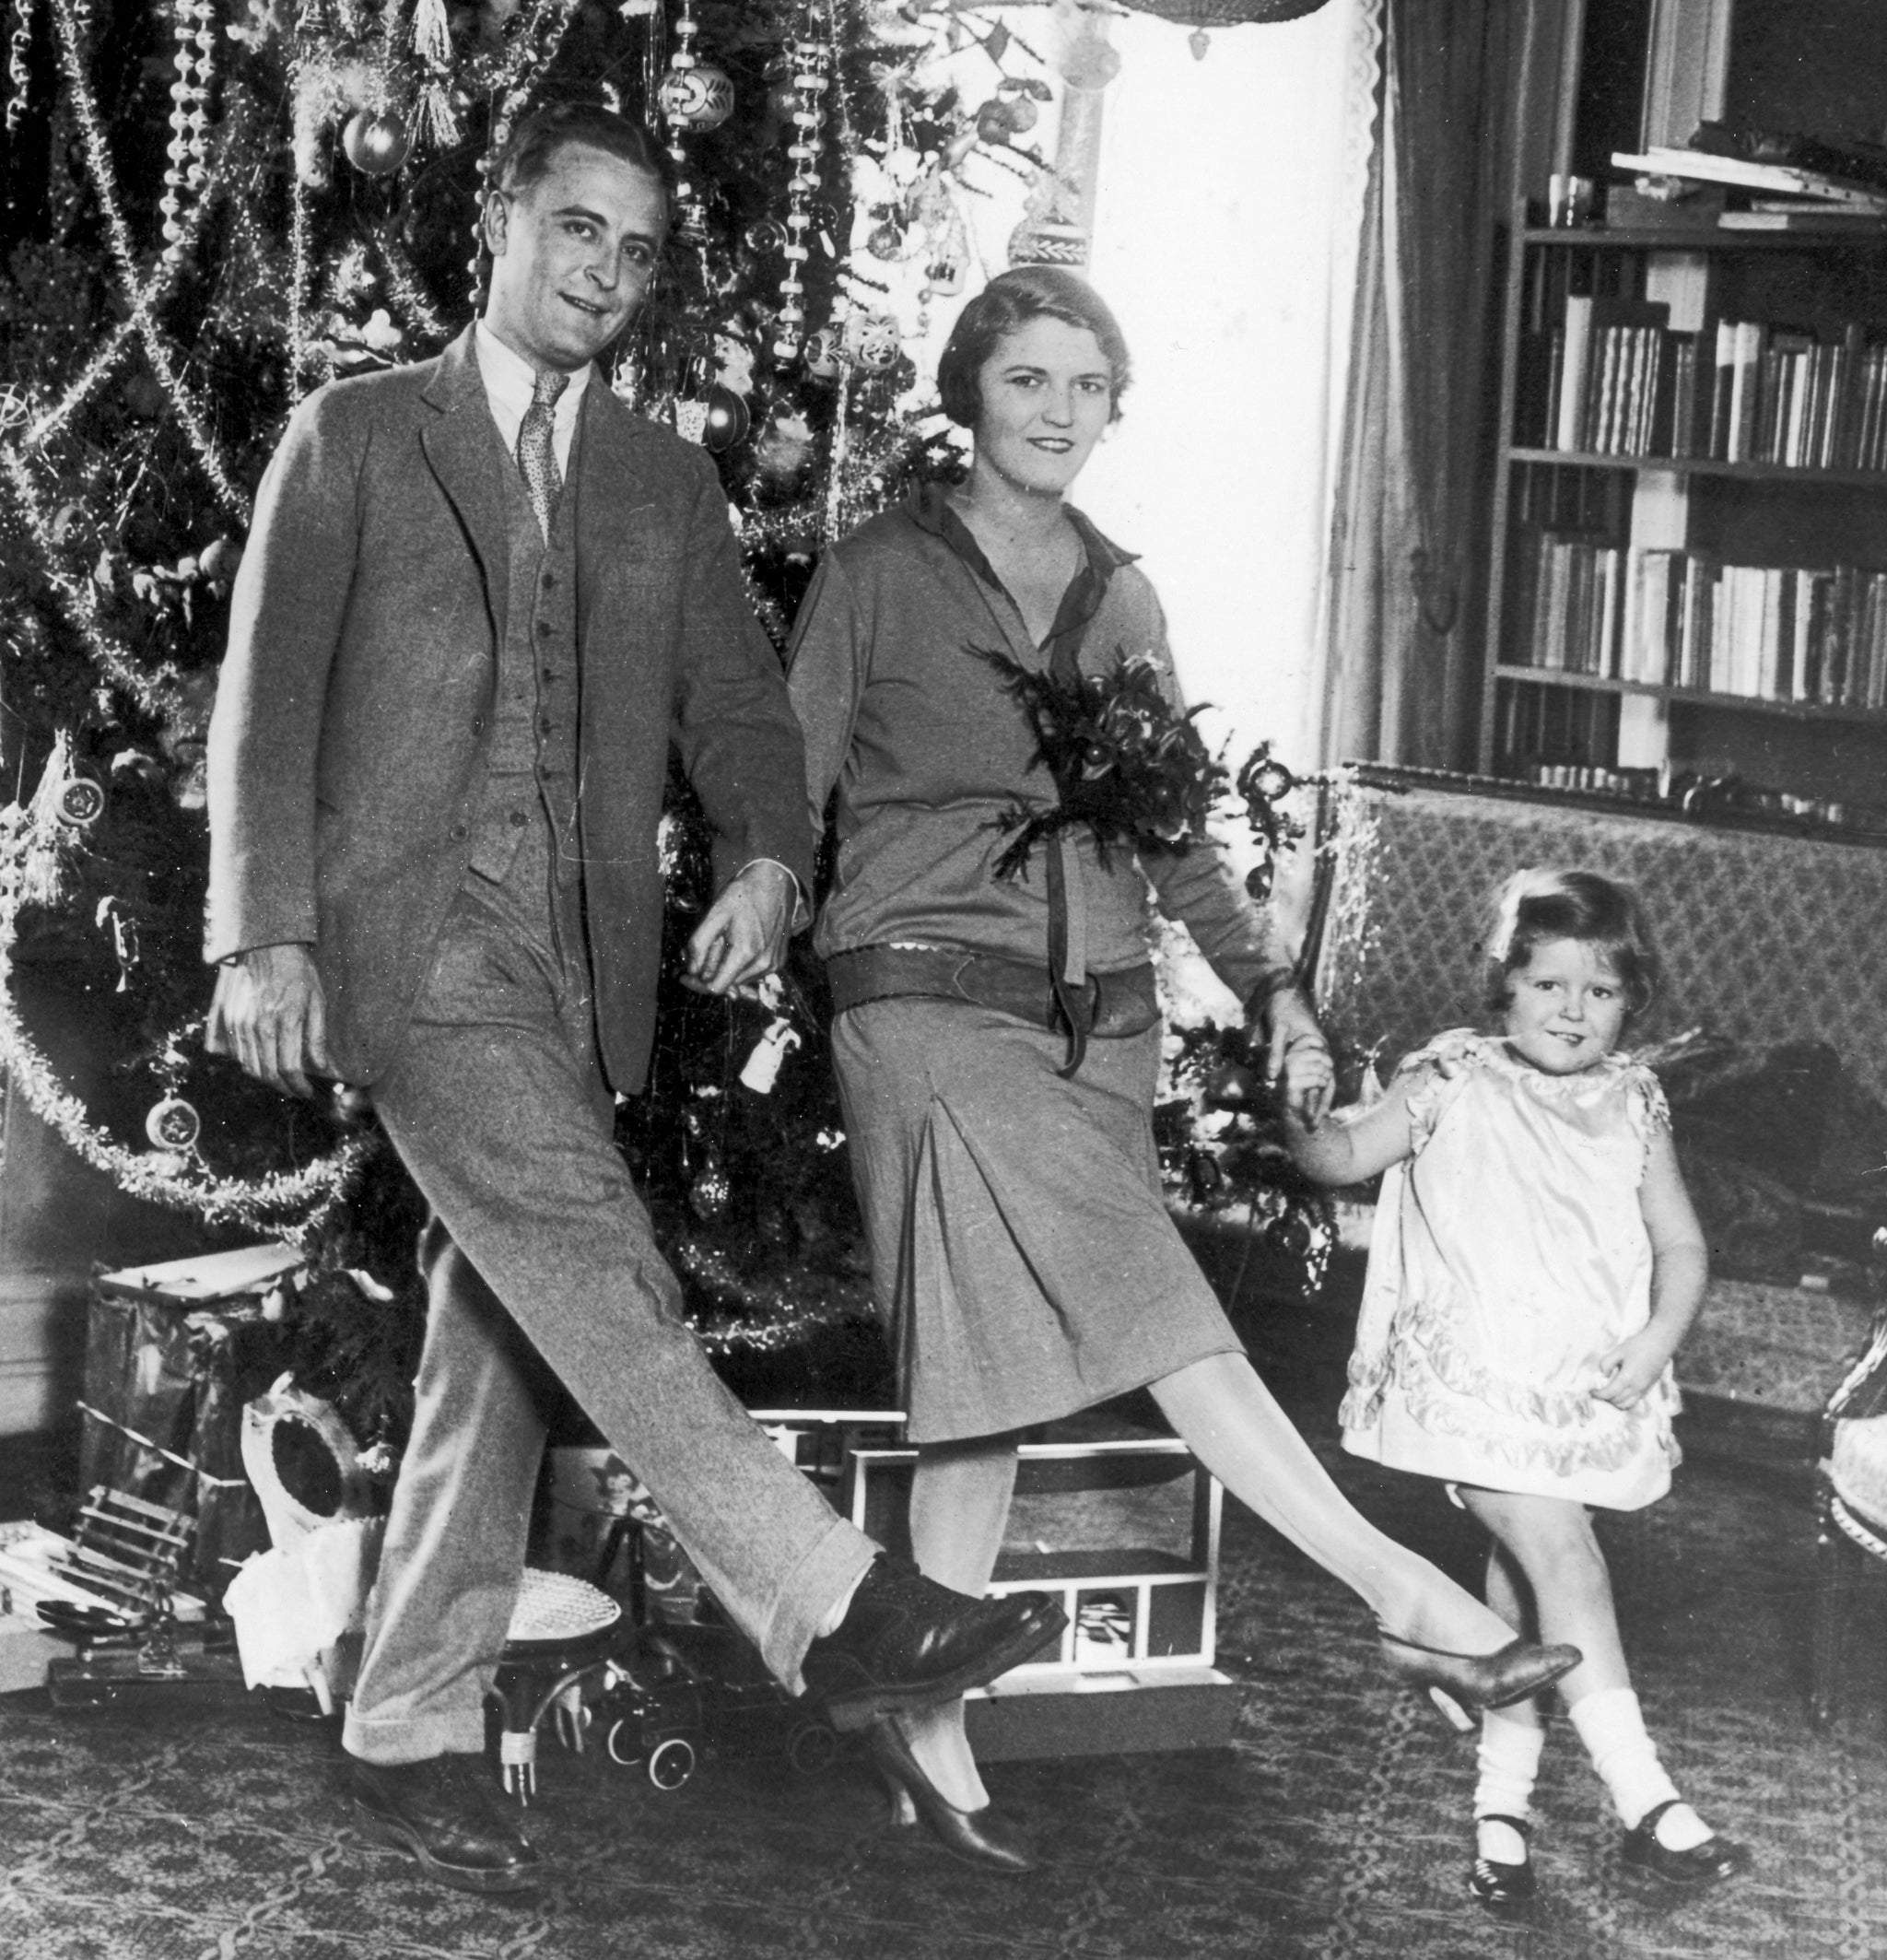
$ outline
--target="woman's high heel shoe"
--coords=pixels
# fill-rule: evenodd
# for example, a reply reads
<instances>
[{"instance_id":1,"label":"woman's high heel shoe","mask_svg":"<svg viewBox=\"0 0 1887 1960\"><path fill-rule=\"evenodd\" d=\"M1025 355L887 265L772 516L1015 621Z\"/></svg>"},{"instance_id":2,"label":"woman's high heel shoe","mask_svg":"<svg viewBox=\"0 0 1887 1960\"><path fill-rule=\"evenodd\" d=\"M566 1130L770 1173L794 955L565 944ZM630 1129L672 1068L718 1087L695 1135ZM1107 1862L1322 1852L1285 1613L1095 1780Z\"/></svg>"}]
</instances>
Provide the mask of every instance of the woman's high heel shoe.
<instances>
[{"instance_id":1,"label":"woman's high heel shoe","mask_svg":"<svg viewBox=\"0 0 1887 1960\"><path fill-rule=\"evenodd\" d=\"M1017 1875L1037 1869L1037 1859L1022 1830L990 1805L975 1811L959 1810L941 1795L916 1760L894 1719L885 1716L870 1725L866 1739L874 1767L893 1797L894 1823L905 1823L904 1806L907 1802L948 1850L963 1861Z\"/></svg>"},{"instance_id":2,"label":"woman's high heel shoe","mask_svg":"<svg viewBox=\"0 0 1887 1960\"><path fill-rule=\"evenodd\" d=\"M1409 1685L1425 1690L1444 1716L1460 1731L1474 1726L1470 1709L1506 1707L1531 1696L1577 1666L1583 1657L1578 1648L1565 1644L1540 1646L1518 1638L1488 1654L1471 1655L1436 1649L1380 1629L1381 1649L1391 1669Z\"/></svg>"}]
</instances>

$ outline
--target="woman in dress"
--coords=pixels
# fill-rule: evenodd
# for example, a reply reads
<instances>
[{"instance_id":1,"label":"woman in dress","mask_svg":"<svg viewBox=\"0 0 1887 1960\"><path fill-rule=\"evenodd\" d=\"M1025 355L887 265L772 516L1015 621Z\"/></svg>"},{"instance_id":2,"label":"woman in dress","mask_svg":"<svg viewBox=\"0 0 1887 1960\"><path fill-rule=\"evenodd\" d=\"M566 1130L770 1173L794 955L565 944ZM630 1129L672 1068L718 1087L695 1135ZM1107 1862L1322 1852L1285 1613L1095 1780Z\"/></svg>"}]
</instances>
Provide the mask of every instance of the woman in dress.
<instances>
[{"instance_id":1,"label":"woman in dress","mask_svg":"<svg viewBox=\"0 0 1887 1960\"><path fill-rule=\"evenodd\" d=\"M801 613L789 668L817 811L836 793L837 861L815 937L834 985L833 1050L880 1305L891 1329L917 1463L909 1508L913 1554L925 1573L970 1595L984 1591L1002 1538L1021 1431L1144 1386L1201 1461L1237 1496L1365 1599L1377 1615L1387 1663L1406 1681L1474 1708L1518 1702L1577 1663L1576 1649L1527 1645L1483 1603L1354 1511L1260 1381L1164 1208L1150 1125L1161 1039L1148 959L1149 898L1192 939L1267 1032L1269 1070L1309 1121L1323 1114L1333 1083L1329 1051L1269 926L1212 850L1123 845L1074 824L1052 833L1019 878L995 875L1017 807L1052 815L1059 792L1037 762L1036 734L990 654L1062 677L1105 675L1143 658L1177 704L1161 610L1147 580L1064 497L1119 409L1129 361L1117 323L1085 282L1056 267L1004 273L964 309L939 367L944 411L974 433L974 463L960 487L925 487L826 552ZM956 1855L994 1870L1026 1871L1035 1860L1020 1830L990 1806L965 1738L960 1702L872 1731L872 1753L907 1822L919 1814Z\"/></svg>"}]
</instances>

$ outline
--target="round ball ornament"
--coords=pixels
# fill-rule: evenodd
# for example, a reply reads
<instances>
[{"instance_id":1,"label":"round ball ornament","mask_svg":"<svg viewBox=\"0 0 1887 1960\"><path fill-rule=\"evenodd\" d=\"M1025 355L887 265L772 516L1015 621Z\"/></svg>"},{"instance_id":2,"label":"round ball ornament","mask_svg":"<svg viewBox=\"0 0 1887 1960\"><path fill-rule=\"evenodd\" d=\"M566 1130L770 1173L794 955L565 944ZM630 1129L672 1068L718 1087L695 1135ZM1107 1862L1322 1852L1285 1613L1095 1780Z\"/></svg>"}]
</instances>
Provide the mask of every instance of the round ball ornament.
<instances>
[{"instance_id":1,"label":"round ball ornament","mask_svg":"<svg viewBox=\"0 0 1887 1960\"><path fill-rule=\"evenodd\" d=\"M718 382L709 385L705 393L706 414L701 440L710 453L721 454L737 446L746 436L750 424L750 411L746 400L734 390Z\"/></svg>"},{"instance_id":2,"label":"round ball ornament","mask_svg":"<svg viewBox=\"0 0 1887 1960\"><path fill-rule=\"evenodd\" d=\"M54 814L58 822L71 830L85 830L94 825L103 814L106 804L106 793L102 785L90 777L75 776L61 786L54 803Z\"/></svg>"},{"instance_id":3,"label":"round ball ornament","mask_svg":"<svg viewBox=\"0 0 1887 1960\"><path fill-rule=\"evenodd\" d=\"M863 317L853 336L853 353L860 365L873 370L887 370L897 362L901 349L901 332L897 319L891 314L876 314Z\"/></svg>"},{"instance_id":4,"label":"round ball ornament","mask_svg":"<svg viewBox=\"0 0 1887 1960\"><path fill-rule=\"evenodd\" d=\"M831 380L838 376L841 365L842 345L840 334L829 325L817 330L806 339L803 355L804 365L808 374L818 380Z\"/></svg>"},{"instance_id":5,"label":"round ball ornament","mask_svg":"<svg viewBox=\"0 0 1887 1960\"><path fill-rule=\"evenodd\" d=\"M731 79L721 69L703 63L690 67L671 69L663 77L657 90L657 105L663 119L696 131L710 131L726 123L734 107L734 90Z\"/></svg>"},{"instance_id":6,"label":"round ball ornament","mask_svg":"<svg viewBox=\"0 0 1887 1960\"><path fill-rule=\"evenodd\" d=\"M152 1108L146 1119L146 1135L155 1150L169 1153L187 1153L194 1149L201 1132L201 1121L198 1113L189 1102L176 1096L168 1096Z\"/></svg>"},{"instance_id":7,"label":"round ball ornament","mask_svg":"<svg viewBox=\"0 0 1887 1960\"><path fill-rule=\"evenodd\" d=\"M982 105L976 117L976 135L980 141L991 147L1002 147L1008 144L1014 131L1010 120L1006 104L992 99Z\"/></svg>"},{"instance_id":8,"label":"round ball ornament","mask_svg":"<svg viewBox=\"0 0 1887 1960\"><path fill-rule=\"evenodd\" d=\"M393 174L404 165L410 152L410 140L402 123L392 115L362 110L350 118L343 130L342 146L349 162L365 175L379 177Z\"/></svg>"}]
</instances>

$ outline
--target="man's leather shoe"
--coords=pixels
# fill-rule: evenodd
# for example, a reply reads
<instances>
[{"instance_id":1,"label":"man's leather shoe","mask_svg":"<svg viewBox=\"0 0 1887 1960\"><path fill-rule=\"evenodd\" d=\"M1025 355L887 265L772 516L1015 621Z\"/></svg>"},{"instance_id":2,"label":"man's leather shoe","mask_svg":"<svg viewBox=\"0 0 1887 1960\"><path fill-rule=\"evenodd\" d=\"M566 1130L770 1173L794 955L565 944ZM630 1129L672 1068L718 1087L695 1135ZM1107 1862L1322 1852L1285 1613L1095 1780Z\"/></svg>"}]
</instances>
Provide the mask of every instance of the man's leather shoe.
<instances>
[{"instance_id":1,"label":"man's leather shoe","mask_svg":"<svg viewBox=\"0 0 1887 1960\"><path fill-rule=\"evenodd\" d=\"M534 1886L540 1880L543 1859L501 1808L492 1790L481 1757L451 1754L410 1764L383 1765L351 1759L350 1786L356 1822L369 1838L411 1855L428 1875L457 1890L483 1894L517 1892Z\"/></svg>"},{"instance_id":2,"label":"man's leather shoe","mask_svg":"<svg viewBox=\"0 0 1887 1960\"><path fill-rule=\"evenodd\" d=\"M928 1579L912 1562L881 1554L861 1580L838 1629L812 1642L803 1665L809 1689L824 1698L835 1728L856 1731L884 1713L934 1706L992 1680L1056 1638L1067 1623L1064 1612L1048 1595L1037 1590L978 1601Z\"/></svg>"}]
</instances>

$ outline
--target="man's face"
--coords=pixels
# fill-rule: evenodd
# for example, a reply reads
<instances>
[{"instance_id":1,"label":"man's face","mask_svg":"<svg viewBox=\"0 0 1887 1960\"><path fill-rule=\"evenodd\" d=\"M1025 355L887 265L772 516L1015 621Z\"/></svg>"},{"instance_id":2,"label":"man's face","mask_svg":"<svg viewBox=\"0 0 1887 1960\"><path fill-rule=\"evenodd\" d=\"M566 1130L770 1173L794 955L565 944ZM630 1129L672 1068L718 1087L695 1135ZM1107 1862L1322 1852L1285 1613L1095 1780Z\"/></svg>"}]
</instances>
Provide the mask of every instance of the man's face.
<instances>
[{"instance_id":1,"label":"man's face","mask_svg":"<svg viewBox=\"0 0 1887 1960\"><path fill-rule=\"evenodd\" d=\"M494 260L485 323L505 344L540 370L574 371L588 363L628 324L646 294L666 231L666 195L657 180L621 158L574 143L557 151L541 178L525 187L491 194L486 202L484 235Z\"/></svg>"}]
</instances>

